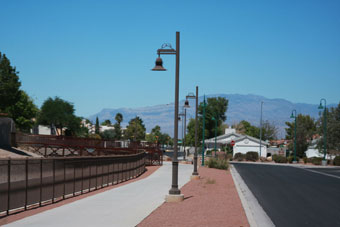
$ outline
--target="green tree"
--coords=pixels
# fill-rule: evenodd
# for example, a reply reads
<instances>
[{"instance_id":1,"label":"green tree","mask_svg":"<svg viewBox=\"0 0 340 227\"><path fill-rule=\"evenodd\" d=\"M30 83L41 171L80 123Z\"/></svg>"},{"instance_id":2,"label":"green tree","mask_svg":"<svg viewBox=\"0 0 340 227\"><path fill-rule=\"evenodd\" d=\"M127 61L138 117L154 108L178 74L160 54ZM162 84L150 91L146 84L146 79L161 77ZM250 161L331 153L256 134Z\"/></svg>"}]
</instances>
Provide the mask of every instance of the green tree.
<instances>
[{"instance_id":1,"label":"green tree","mask_svg":"<svg viewBox=\"0 0 340 227\"><path fill-rule=\"evenodd\" d=\"M114 140L116 136L115 134L115 130L113 129L110 129L103 131L100 135L102 139L110 140Z\"/></svg>"},{"instance_id":2,"label":"green tree","mask_svg":"<svg viewBox=\"0 0 340 227\"><path fill-rule=\"evenodd\" d=\"M101 123L102 126L110 126L111 125L111 121L108 119Z\"/></svg>"},{"instance_id":3,"label":"green tree","mask_svg":"<svg viewBox=\"0 0 340 227\"><path fill-rule=\"evenodd\" d=\"M138 142L145 139L145 135L146 129L143 123L142 119L137 116L129 121L129 123L125 132L125 138L130 140L131 141L138 141Z\"/></svg>"},{"instance_id":4,"label":"green tree","mask_svg":"<svg viewBox=\"0 0 340 227\"><path fill-rule=\"evenodd\" d=\"M9 113L10 116L14 121L18 129L23 132L29 133L30 129L33 127L34 123L34 119L36 116L38 112L38 108L37 107L33 102L31 98L23 91L19 91L20 97L19 95L19 100L13 105L10 106L6 108L5 112Z\"/></svg>"},{"instance_id":5,"label":"green tree","mask_svg":"<svg viewBox=\"0 0 340 227\"><path fill-rule=\"evenodd\" d=\"M123 115L121 113L117 113L115 117L116 123L114 125L115 136L114 139L120 140L122 137L121 123L123 120Z\"/></svg>"},{"instance_id":6,"label":"green tree","mask_svg":"<svg viewBox=\"0 0 340 227\"><path fill-rule=\"evenodd\" d=\"M226 119L226 113L228 105L228 100L222 97L216 97L212 98L208 98L206 106L205 129L205 139L210 138L215 136L215 121L211 117L218 119L217 130L217 136L223 134L224 128L225 127L223 124ZM191 118L187 126L187 133L185 138L185 142L189 147L189 145L194 146L195 144L195 119ZM198 137L198 143L201 143L203 135L203 103L201 102L198 108L198 127L197 131Z\"/></svg>"},{"instance_id":7,"label":"green tree","mask_svg":"<svg viewBox=\"0 0 340 227\"><path fill-rule=\"evenodd\" d=\"M260 128L250 124L248 121L243 120L238 123L239 124L234 125L235 128L238 134L239 133L244 135L248 135L259 139L260 137ZM277 132L278 130L276 126L268 121L264 121L262 124L262 140L272 140L277 138Z\"/></svg>"},{"instance_id":8,"label":"green tree","mask_svg":"<svg viewBox=\"0 0 340 227\"><path fill-rule=\"evenodd\" d=\"M80 128L80 123L81 119L76 117L74 114L74 108L73 104L70 103L59 98L60 97L55 97L54 99L50 97L46 100L44 102L41 108L41 110L38 116L38 123L42 125L50 126L54 126L59 129L62 135L62 130L65 126L69 130L73 131L71 134L73 134L76 129ZM79 123L77 127L76 125Z\"/></svg>"},{"instance_id":9,"label":"green tree","mask_svg":"<svg viewBox=\"0 0 340 227\"><path fill-rule=\"evenodd\" d=\"M331 107L330 109L326 108L327 122L327 132L326 139L327 139L326 143L327 153L334 155L340 155L340 102L337 107ZM323 138L324 134L324 118L323 116L324 112L322 110L322 116L320 113L320 117L317 122L318 132ZM318 142L318 147L319 151L323 153L324 140L322 139L321 138Z\"/></svg>"},{"instance_id":10,"label":"green tree","mask_svg":"<svg viewBox=\"0 0 340 227\"><path fill-rule=\"evenodd\" d=\"M309 142L314 134L316 133L316 123L314 119L308 115L297 114L297 120L296 118L297 123L296 134L296 154L297 156L302 158L304 156L309 144ZM285 129L286 131L286 139L288 139L292 141L293 142L289 144L289 150L293 151L294 149L294 131L295 123L293 120L292 122L288 122L284 123L289 127Z\"/></svg>"},{"instance_id":11,"label":"green tree","mask_svg":"<svg viewBox=\"0 0 340 227\"><path fill-rule=\"evenodd\" d=\"M100 129L98 116L96 117L95 130L95 134L100 134Z\"/></svg>"},{"instance_id":12,"label":"green tree","mask_svg":"<svg viewBox=\"0 0 340 227\"><path fill-rule=\"evenodd\" d=\"M156 143L156 142L160 143L165 142L160 140L163 140L160 126L158 125L156 125L146 137L146 141L150 142L151 143Z\"/></svg>"},{"instance_id":13,"label":"green tree","mask_svg":"<svg viewBox=\"0 0 340 227\"><path fill-rule=\"evenodd\" d=\"M274 124L269 122L270 121L264 121L262 124L262 140L272 140L277 139L277 135L278 129Z\"/></svg>"},{"instance_id":14,"label":"green tree","mask_svg":"<svg viewBox=\"0 0 340 227\"><path fill-rule=\"evenodd\" d=\"M9 59L8 59L5 54L0 53L0 106L0 112L5 112L6 109L16 103L20 100L21 96L19 88L20 88L21 84L19 80L18 73L15 68L11 66Z\"/></svg>"}]
</instances>

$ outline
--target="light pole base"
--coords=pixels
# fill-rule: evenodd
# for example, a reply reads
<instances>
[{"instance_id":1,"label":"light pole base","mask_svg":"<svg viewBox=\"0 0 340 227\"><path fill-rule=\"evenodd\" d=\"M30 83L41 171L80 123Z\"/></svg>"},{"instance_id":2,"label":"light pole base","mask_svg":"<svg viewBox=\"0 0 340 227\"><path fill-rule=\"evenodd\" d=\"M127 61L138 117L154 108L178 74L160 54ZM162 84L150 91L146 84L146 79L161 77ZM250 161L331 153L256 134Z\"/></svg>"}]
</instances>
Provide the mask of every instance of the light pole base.
<instances>
[{"instance_id":1,"label":"light pole base","mask_svg":"<svg viewBox=\"0 0 340 227\"><path fill-rule=\"evenodd\" d=\"M191 175L190 178L190 180L199 180L200 178L200 176L198 175Z\"/></svg>"},{"instance_id":2,"label":"light pole base","mask_svg":"<svg viewBox=\"0 0 340 227\"><path fill-rule=\"evenodd\" d=\"M294 161L291 163L296 164L297 164L297 161Z\"/></svg>"},{"instance_id":3,"label":"light pole base","mask_svg":"<svg viewBox=\"0 0 340 227\"><path fill-rule=\"evenodd\" d=\"M170 195L166 195L165 201L168 202L180 202L184 200L184 195L182 194L177 195L169 194Z\"/></svg>"},{"instance_id":4,"label":"light pole base","mask_svg":"<svg viewBox=\"0 0 340 227\"><path fill-rule=\"evenodd\" d=\"M327 160L322 160L322 164L321 162L322 166L327 166Z\"/></svg>"}]
</instances>

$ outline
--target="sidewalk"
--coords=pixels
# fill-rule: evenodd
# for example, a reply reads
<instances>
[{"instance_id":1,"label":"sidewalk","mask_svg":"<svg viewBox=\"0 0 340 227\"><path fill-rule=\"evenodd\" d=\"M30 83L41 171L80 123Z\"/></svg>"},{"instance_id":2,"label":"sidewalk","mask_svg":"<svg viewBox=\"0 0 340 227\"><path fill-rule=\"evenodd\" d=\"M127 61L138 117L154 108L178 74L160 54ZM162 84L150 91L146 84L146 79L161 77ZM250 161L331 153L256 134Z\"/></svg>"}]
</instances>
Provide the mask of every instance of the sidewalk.
<instances>
[{"instance_id":1,"label":"sidewalk","mask_svg":"<svg viewBox=\"0 0 340 227\"><path fill-rule=\"evenodd\" d=\"M32 226L36 227L55 226L109 226L130 227L135 226L139 223L154 210L164 202L165 195L167 195L171 185L171 172L172 166L170 162L164 162L163 166L147 178L127 184L123 186L109 190L53 209L19 220L5 226ZM179 164L179 188L188 182L193 170L193 165L185 165Z\"/></svg>"},{"instance_id":2,"label":"sidewalk","mask_svg":"<svg viewBox=\"0 0 340 227\"><path fill-rule=\"evenodd\" d=\"M234 184L230 171L211 169L204 167L199 168L200 180L193 180L184 186L181 190L185 197L185 201L178 203L164 203L138 225L138 227L156 227L160 226L165 227L196 227L200 226L209 227L241 227L239 226L245 227L249 225L237 191Z\"/></svg>"}]
</instances>

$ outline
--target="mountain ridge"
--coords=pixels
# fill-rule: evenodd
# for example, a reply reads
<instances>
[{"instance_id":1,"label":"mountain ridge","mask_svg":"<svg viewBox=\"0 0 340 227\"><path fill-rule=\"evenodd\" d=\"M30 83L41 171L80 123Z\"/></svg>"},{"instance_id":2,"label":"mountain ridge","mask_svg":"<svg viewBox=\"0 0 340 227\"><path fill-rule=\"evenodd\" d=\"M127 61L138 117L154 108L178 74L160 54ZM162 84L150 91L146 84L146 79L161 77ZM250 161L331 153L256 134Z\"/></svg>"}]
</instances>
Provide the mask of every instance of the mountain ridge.
<instances>
[{"instance_id":1,"label":"mountain ridge","mask_svg":"<svg viewBox=\"0 0 340 227\"><path fill-rule=\"evenodd\" d=\"M263 100L263 121L267 120L278 127L278 137L282 139L285 135L285 121L291 121L290 117L292 109L296 109L297 113L307 114L316 119L317 119L319 115L318 104L294 103L282 98L275 98L271 99L263 96L251 94L242 95L242 94L220 94L205 95L206 98L215 97L223 97L229 100L227 112L226 113L227 119L224 123L231 124L237 123L243 119L249 122L253 125L259 126L260 122L260 104ZM129 108L104 108L99 112L88 117L90 121L95 122L97 115L101 123L108 118L111 122L115 122L114 116L118 113L123 114L123 119L122 126L124 127L128 124L129 120L137 116L142 118L148 133L156 125L160 126L162 131L167 133L173 137L173 131L174 103L168 104L160 104L152 106ZM195 100L191 99L189 101L191 108L187 109L187 120L194 117L194 110ZM179 122L179 134L181 137L181 122ZM199 96L199 103L203 101L203 96ZM184 105L184 100L180 100L180 107ZM335 104L331 104L326 107L335 106Z\"/></svg>"}]
</instances>

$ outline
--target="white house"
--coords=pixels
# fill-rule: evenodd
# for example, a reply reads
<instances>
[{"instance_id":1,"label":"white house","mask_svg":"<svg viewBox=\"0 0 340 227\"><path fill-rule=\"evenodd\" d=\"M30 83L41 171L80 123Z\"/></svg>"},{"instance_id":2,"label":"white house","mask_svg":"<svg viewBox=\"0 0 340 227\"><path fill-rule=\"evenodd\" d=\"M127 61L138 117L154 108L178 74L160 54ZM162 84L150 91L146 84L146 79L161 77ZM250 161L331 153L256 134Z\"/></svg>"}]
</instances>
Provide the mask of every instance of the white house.
<instances>
[{"instance_id":1,"label":"white house","mask_svg":"<svg viewBox=\"0 0 340 227\"><path fill-rule=\"evenodd\" d=\"M236 133L236 129L228 128L225 130L225 134L220 136L216 137L216 140L217 148L222 148L220 147L229 144L233 141L236 143L233 147L233 156L237 153L241 153L245 154L248 152L256 152L260 154L260 140L256 138L247 135L243 135ZM265 141L261 141L261 157L267 157L267 147L269 143ZM208 149L213 149L215 144L215 137L211 138L204 141Z\"/></svg>"}]
</instances>

